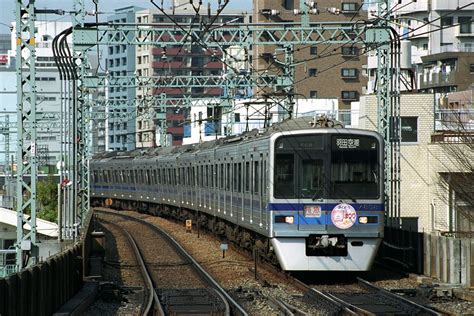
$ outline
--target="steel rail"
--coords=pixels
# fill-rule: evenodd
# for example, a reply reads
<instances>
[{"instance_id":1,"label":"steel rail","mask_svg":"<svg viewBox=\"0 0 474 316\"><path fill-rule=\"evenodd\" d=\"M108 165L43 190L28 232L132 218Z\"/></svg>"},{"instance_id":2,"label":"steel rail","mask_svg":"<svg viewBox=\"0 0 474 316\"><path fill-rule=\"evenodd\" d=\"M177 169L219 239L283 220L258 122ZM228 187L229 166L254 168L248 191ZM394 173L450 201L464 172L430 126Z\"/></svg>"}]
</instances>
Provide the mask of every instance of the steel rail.
<instances>
[{"instance_id":1,"label":"steel rail","mask_svg":"<svg viewBox=\"0 0 474 316\"><path fill-rule=\"evenodd\" d=\"M358 282L360 286L369 290L369 291L373 291L378 292L385 296L401 302L413 308L418 310L417 313L421 313L424 315L434 315L439 316L443 315L443 314L435 310L417 303L407 299L401 296L379 287L361 278L357 277Z\"/></svg>"},{"instance_id":2,"label":"steel rail","mask_svg":"<svg viewBox=\"0 0 474 316\"><path fill-rule=\"evenodd\" d=\"M149 315L152 308L154 301L156 304L155 310L156 308L158 316L163 316L165 315L162 309L161 304L155 290L154 289L154 285L140 251L135 240L126 229L119 225L101 218L100 221L107 224L115 227L121 231L127 236L128 242L132 249L139 265L142 276L146 285L147 291L148 292L147 297L146 304L142 304L140 315Z\"/></svg>"},{"instance_id":3,"label":"steel rail","mask_svg":"<svg viewBox=\"0 0 474 316\"><path fill-rule=\"evenodd\" d=\"M138 247L134 238L130 234L127 230L123 229L128 238L131 245L140 264L140 269L145 280L147 284L148 292L149 290L148 297L148 301L145 309L142 309L143 312L142 315L149 315L151 311L153 306L153 302L155 302L155 310L159 316L164 316L165 314L163 310L160 302L155 290L148 270Z\"/></svg>"},{"instance_id":4,"label":"steel rail","mask_svg":"<svg viewBox=\"0 0 474 316\"><path fill-rule=\"evenodd\" d=\"M147 226L158 233L172 245L184 259L189 261L195 269L196 273L202 277L204 281L208 283L217 293L222 298L224 298L223 302L225 305L226 312L224 313L227 315L237 315L248 316L247 312L242 308L240 304L233 299L218 283L210 274L208 274L200 264L171 236L159 227L151 223L144 221L144 220L127 215L114 213L100 210L95 211L107 214L111 214L137 222Z\"/></svg>"}]
</instances>

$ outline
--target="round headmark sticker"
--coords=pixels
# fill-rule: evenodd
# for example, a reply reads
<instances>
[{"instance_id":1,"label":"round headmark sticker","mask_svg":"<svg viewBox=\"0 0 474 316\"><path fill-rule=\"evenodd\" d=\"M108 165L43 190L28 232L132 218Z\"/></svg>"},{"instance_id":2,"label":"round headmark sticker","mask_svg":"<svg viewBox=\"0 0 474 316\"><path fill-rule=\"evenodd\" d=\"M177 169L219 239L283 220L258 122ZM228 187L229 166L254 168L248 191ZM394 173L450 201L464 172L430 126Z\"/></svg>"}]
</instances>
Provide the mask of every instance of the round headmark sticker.
<instances>
[{"instance_id":1,"label":"round headmark sticker","mask_svg":"<svg viewBox=\"0 0 474 316\"><path fill-rule=\"evenodd\" d=\"M356 210L350 205L345 203L340 204L336 205L333 209L331 213L331 219L333 223L337 228L342 229L347 229L353 226L357 218Z\"/></svg>"}]
</instances>

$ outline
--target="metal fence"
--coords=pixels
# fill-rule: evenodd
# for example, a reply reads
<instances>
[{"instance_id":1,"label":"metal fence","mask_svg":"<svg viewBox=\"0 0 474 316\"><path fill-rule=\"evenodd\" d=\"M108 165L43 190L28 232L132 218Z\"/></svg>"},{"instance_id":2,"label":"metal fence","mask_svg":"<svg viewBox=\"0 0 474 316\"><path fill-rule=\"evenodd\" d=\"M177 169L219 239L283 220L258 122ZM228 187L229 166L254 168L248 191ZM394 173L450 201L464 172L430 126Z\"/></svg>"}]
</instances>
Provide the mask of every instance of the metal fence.
<instances>
[{"instance_id":1,"label":"metal fence","mask_svg":"<svg viewBox=\"0 0 474 316\"><path fill-rule=\"evenodd\" d=\"M378 260L395 267L411 273L423 274L424 261L423 234L415 231L410 231L398 228L385 226L384 238L380 249L378 253Z\"/></svg>"}]
</instances>

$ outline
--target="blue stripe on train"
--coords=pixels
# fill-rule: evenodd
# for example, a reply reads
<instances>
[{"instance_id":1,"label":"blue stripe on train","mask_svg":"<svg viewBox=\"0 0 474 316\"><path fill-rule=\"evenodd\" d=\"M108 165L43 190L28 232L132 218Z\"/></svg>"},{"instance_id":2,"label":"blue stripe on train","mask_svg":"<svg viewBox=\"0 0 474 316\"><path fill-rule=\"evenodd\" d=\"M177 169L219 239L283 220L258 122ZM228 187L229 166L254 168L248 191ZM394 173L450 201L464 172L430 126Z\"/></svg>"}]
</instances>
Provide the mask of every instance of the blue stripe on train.
<instances>
[{"instance_id":1,"label":"blue stripe on train","mask_svg":"<svg viewBox=\"0 0 474 316\"><path fill-rule=\"evenodd\" d=\"M305 205L320 205L322 211L332 211L333 208L340 203L316 203L268 203L267 209L273 211L302 211ZM384 211L384 205L377 203L348 203L357 211Z\"/></svg>"}]
</instances>

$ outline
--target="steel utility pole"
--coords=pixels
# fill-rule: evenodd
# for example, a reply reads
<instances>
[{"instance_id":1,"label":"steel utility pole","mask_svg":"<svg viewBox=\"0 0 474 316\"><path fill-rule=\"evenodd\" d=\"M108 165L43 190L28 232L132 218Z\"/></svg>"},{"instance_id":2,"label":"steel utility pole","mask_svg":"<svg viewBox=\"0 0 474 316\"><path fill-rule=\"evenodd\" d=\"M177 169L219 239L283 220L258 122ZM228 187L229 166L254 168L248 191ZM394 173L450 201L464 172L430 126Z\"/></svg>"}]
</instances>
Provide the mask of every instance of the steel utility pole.
<instances>
[{"instance_id":1,"label":"steel utility pole","mask_svg":"<svg viewBox=\"0 0 474 316\"><path fill-rule=\"evenodd\" d=\"M399 42L398 35L392 29L390 25L391 5L391 0L378 1L377 10L377 25L367 31L366 41L370 47L376 48L378 62L377 75L377 102L378 104L377 113L378 118L377 123L378 132L384 137L384 152L386 213L389 225L399 227L401 223L400 220L400 149L400 93Z\"/></svg>"},{"instance_id":2,"label":"steel utility pole","mask_svg":"<svg viewBox=\"0 0 474 316\"><path fill-rule=\"evenodd\" d=\"M28 254L33 265L37 262L38 254L36 218L36 206L37 158L36 152L37 140L36 96L35 41L35 0L16 0L16 61L17 83L17 109L18 113L17 124L18 137L17 144L17 171L16 200L17 222L16 263L18 271L24 268L28 263L24 254ZM30 225L30 232L24 232L24 224ZM24 217L29 211L30 215Z\"/></svg>"}]
</instances>

